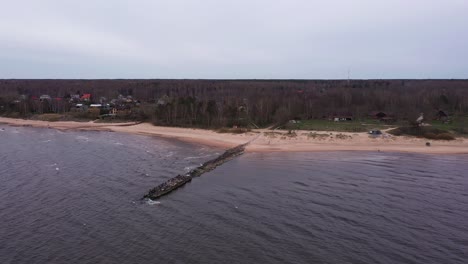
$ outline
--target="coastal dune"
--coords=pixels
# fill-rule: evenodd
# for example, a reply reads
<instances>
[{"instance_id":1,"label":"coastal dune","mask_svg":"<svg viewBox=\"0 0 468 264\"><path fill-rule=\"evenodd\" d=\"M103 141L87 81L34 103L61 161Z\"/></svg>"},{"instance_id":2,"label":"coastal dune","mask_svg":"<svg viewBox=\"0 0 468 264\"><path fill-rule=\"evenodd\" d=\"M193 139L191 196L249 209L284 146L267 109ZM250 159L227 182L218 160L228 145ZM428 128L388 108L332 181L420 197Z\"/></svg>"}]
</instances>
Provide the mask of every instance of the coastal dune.
<instances>
[{"instance_id":1,"label":"coastal dune","mask_svg":"<svg viewBox=\"0 0 468 264\"><path fill-rule=\"evenodd\" d=\"M468 154L468 139L461 138L451 141L440 140L436 141L411 137L395 136L386 133L378 137L371 136L366 133L354 133L325 131L308 131L296 130L292 133L280 130L255 129L249 132L241 134L219 133L211 130L154 126L148 123L106 123L63 121L53 122L7 118L0 117L0 123L16 126L27 126L58 129L63 131L70 130L86 130L119 132L179 139L183 141L225 148L229 148L251 141L246 148L246 152L301 152L324 151L375 151L444 154ZM432 146L426 146L426 142L430 142Z\"/></svg>"}]
</instances>

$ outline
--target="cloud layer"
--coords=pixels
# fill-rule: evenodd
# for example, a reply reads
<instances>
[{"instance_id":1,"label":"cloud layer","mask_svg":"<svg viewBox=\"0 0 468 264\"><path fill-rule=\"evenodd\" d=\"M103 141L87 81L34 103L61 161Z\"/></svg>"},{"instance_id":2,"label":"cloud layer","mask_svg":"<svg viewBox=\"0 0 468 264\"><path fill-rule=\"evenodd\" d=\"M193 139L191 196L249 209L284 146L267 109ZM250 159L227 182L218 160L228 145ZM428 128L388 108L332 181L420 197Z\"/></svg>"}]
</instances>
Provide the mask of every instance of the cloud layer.
<instances>
[{"instance_id":1,"label":"cloud layer","mask_svg":"<svg viewBox=\"0 0 468 264\"><path fill-rule=\"evenodd\" d=\"M208 0L126 1L122 0L76 1L45 0L39 1L1 1L2 11L0 18L0 78L252 78L279 78L332 79L346 78L349 69L353 78L468 78L468 0L389 0L335 0L323 1L301 0Z\"/></svg>"}]
</instances>

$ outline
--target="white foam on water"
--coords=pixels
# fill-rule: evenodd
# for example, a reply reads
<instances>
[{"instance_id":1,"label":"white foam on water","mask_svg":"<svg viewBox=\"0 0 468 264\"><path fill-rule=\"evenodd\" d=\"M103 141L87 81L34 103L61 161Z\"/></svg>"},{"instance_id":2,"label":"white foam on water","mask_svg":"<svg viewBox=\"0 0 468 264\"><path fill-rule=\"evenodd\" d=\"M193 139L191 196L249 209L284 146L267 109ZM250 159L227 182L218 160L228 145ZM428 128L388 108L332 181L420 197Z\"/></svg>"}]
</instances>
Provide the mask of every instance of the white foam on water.
<instances>
[{"instance_id":1,"label":"white foam on water","mask_svg":"<svg viewBox=\"0 0 468 264\"><path fill-rule=\"evenodd\" d=\"M189 167L185 167L184 169L187 173L188 172L198 167L199 166L187 166Z\"/></svg>"},{"instance_id":2,"label":"white foam on water","mask_svg":"<svg viewBox=\"0 0 468 264\"><path fill-rule=\"evenodd\" d=\"M149 199L145 202L149 205L158 205L162 203L158 201L154 201L150 199Z\"/></svg>"}]
</instances>

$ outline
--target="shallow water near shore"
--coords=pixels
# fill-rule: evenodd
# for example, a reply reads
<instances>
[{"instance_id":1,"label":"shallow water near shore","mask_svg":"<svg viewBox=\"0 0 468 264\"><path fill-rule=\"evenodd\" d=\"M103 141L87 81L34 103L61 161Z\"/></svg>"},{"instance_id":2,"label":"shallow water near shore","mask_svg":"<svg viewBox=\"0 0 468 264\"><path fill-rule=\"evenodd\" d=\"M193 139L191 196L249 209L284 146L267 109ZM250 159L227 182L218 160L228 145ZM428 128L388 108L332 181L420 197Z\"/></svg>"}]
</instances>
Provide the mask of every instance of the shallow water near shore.
<instances>
[{"instance_id":1,"label":"shallow water near shore","mask_svg":"<svg viewBox=\"0 0 468 264\"><path fill-rule=\"evenodd\" d=\"M138 200L151 188L180 173L185 172L223 151L219 149L152 137L93 131L76 132L0 125L0 263L137 263L146 262L169 263L460 263L466 263L468 243L468 155L433 155L363 152L284 153L248 153L198 178L155 203L146 203Z\"/></svg>"}]
</instances>

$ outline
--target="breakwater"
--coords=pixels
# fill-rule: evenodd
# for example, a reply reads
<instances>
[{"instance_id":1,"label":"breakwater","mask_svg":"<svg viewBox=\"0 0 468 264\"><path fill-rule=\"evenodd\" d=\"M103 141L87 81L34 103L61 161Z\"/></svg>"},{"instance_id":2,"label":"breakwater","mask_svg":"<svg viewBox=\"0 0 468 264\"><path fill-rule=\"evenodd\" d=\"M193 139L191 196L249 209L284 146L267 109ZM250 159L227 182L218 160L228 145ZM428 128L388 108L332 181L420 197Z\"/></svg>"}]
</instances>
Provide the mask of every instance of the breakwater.
<instances>
[{"instance_id":1,"label":"breakwater","mask_svg":"<svg viewBox=\"0 0 468 264\"><path fill-rule=\"evenodd\" d=\"M239 145L233 148L226 150L224 153L217 157L204 163L200 166L192 170L184 175L178 175L172 178L150 190L143 198L156 199L173 191L179 188L189 182L195 177L199 177L203 174L212 170L226 162L244 153L245 146L249 143L244 143L246 144Z\"/></svg>"}]
</instances>

